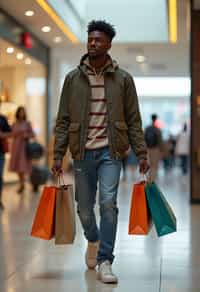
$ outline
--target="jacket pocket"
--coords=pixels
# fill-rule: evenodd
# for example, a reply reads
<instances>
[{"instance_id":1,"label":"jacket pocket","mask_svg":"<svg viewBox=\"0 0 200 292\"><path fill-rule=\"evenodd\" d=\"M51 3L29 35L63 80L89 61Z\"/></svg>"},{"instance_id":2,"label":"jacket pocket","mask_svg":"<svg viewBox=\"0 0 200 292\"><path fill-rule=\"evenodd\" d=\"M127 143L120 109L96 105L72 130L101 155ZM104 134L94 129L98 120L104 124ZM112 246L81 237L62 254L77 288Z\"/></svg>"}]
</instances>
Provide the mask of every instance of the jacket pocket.
<instances>
[{"instance_id":1,"label":"jacket pocket","mask_svg":"<svg viewBox=\"0 0 200 292\"><path fill-rule=\"evenodd\" d=\"M129 147L129 141L127 132L128 128L125 122L123 121L116 121L114 125L115 125L115 130L114 128L115 135L116 149L119 154L123 154Z\"/></svg>"},{"instance_id":2,"label":"jacket pocket","mask_svg":"<svg viewBox=\"0 0 200 292\"><path fill-rule=\"evenodd\" d=\"M70 151L73 157L77 155L80 151L80 123L71 123L68 130L69 132L69 145Z\"/></svg>"}]
</instances>

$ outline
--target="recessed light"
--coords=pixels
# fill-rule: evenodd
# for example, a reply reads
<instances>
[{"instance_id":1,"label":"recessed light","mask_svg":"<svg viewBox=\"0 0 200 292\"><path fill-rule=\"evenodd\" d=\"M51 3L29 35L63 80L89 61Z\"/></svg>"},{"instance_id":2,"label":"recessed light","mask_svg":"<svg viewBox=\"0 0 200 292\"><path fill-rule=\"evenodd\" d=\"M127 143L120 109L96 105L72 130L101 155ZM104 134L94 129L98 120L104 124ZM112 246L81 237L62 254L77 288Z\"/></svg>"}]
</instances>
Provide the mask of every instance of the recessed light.
<instances>
[{"instance_id":1,"label":"recessed light","mask_svg":"<svg viewBox=\"0 0 200 292\"><path fill-rule=\"evenodd\" d=\"M29 10L25 12L25 16L26 16L30 17L34 15L34 11L30 10Z\"/></svg>"},{"instance_id":2,"label":"recessed light","mask_svg":"<svg viewBox=\"0 0 200 292\"><path fill-rule=\"evenodd\" d=\"M24 58L24 54L22 53L17 53L16 57L18 60L22 60Z\"/></svg>"},{"instance_id":3,"label":"recessed light","mask_svg":"<svg viewBox=\"0 0 200 292\"><path fill-rule=\"evenodd\" d=\"M43 26L41 30L44 32L50 32L51 31L51 27L49 26L44 26L44 28Z\"/></svg>"},{"instance_id":4,"label":"recessed light","mask_svg":"<svg viewBox=\"0 0 200 292\"><path fill-rule=\"evenodd\" d=\"M139 56L136 56L136 60L138 63L142 63L145 62L146 59L145 56L141 55L137 55Z\"/></svg>"},{"instance_id":5,"label":"recessed light","mask_svg":"<svg viewBox=\"0 0 200 292\"><path fill-rule=\"evenodd\" d=\"M62 38L59 36L58 36L54 38L54 42L57 43L58 43L62 42Z\"/></svg>"},{"instance_id":6,"label":"recessed light","mask_svg":"<svg viewBox=\"0 0 200 292\"><path fill-rule=\"evenodd\" d=\"M30 58L26 58L25 60L25 64L28 65L30 65L32 62Z\"/></svg>"},{"instance_id":7,"label":"recessed light","mask_svg":"<svg viewBox=\"0 0 200 292\"><path fill-rule=\"evenodd\" d=\"M6 50L6 51L8 54L12 54L14 52L14 48L12 47L8 47Z\"/></svg>"}]
</instances>

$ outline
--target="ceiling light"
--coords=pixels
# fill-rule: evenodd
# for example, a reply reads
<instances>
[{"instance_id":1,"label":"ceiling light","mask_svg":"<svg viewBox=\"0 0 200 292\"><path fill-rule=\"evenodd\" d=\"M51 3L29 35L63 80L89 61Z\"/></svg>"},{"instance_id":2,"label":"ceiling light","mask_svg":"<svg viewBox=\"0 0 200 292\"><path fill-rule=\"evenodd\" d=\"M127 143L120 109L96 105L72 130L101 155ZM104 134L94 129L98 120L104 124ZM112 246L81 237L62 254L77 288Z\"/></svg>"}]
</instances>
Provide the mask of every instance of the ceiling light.
<instances>
[{"instance_id":1,"label":"ceiling light","mask_svg":"<svg viewBox=\"0 0 200 292\"><path fill-rule=\"evenodd\" d=\"M177 0L169 0L169 38L171 43L176 43L177 41L177 10Z\"/></svg>"},{"instance_id":2,"label":"ceiling light","mask_svg":"<svg viewBox=\"0 0 200 292\"><path fill-rule=\"evenodd\" d=\"M34 11L29 10L25 12L25 16L26 16L30 17L34 15Z\"/></svg>"},{"instance_id":3,"label":"ceiling light","mask_svg":"<svg viewBox=\"0 0 200 292\"><path fill-rule=\"evenodd\" d=\"M54 38L54 42L57 43L58 43L62 42L62 38L59 36L58 36Z\"/></svg>"},{"instance_id":4,"label":"ceiling light","mask_svg":"<svg viewBox=\"0 0 200 292\"><path fill-rule=\"evenodd\" d=\"M44 32L50 32L51 31L51 27L49 26L44 26L44 28L43 26L41 30Z\"/></svg>"},{"instance_id":5,"label":"ceiling light","mask_svg":"<svg viewBox=\"0 0 200 292\"><path fill-rule=\"evenodd\" d=\"M12 54L14 52L14 48L12 47L8 47L6 50L6 51L8 54Z\"/></svg>"},{"instance_id":6,"label":"ceiling light","mask_svg":"<svg viewBox=\"0 0 200 292\"><path fill-rule=\"evenodd\" d=\"M43 0L35 0L40 6L49 16L56 24L61 30L68 38L72 43L77 44L79 42L77 38L72 32L70 29L61 18L57 15L49 4L47 4L47 1Z\"/></svg>"},{"instance_id":7,"label":"ceiling light","mask_svg":"<svg viewBox=\"0 0 200 292\"><path fill-rule=\"evenodd\" d=\"M25 60L25 64L28 65L30 65L32 62L30 58L26 58Z\"/></svg>"},{"instance_id":8,"label":"ceiling light","mask_svg":"<svg viewBox=\"0 0 200 292\"><path fill-rule=\"evenodd\" d=\"M142 63L145 62L146 59L145 56L141 55L137 55L139 56L136 56L136 60L138 63Z\"/></svg>"},{"instance_id":9,"label":"ceiling light","mask_svg":"<svg viewBox=\"0 0 200 292\"><path fill-rule=\"evenodd\" d=\"M24 54L22 53L17 53L16 57L18 60L22 60L24 58Z\"/></svg>"}]
</instances>

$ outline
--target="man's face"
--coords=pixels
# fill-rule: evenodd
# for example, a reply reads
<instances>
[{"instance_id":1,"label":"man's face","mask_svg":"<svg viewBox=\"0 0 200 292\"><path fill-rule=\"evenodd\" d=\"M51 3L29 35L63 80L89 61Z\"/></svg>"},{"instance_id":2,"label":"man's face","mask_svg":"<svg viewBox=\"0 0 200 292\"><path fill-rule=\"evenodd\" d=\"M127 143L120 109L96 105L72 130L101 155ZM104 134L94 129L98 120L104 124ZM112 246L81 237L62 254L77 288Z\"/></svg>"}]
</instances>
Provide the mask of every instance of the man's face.
<instances>
[{"instance_id":1,"label":"man's face","mask_svg":"<svg viewBox=\"0 0 200 292\"><path fill-rule=\"evenodd\" d=\"M88 39L87 46L89 57L93 58L101 56L106 54L107 52L111 47L111 42L109 38L104 32L98 31L94 31L88 34Z\"/></svg>"}]
</instances>

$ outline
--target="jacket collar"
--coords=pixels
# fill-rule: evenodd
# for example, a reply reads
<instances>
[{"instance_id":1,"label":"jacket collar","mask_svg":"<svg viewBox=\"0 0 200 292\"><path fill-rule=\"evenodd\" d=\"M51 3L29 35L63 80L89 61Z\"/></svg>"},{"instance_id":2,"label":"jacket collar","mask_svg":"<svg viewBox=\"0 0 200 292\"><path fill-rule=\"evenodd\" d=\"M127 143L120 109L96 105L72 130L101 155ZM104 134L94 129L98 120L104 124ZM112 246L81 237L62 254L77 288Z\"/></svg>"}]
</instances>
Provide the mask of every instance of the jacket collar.
<instances>
[{"instance_id":1,"label":"jacket collar","mask_svg":"<svg viewBox=\"0 0 200 292\"><path fill-rule=\"evenodd\" d=\"M118 66L117 62L110 57L110 55L108 55L109 59L108 63L107 64L104 69L104 72L107 72L114 73L115 71L118 67ZM88 54L86 54L81 58L80 65L78 67L85 73L87 73L87 68L91 66L89 65L88 60L88 56L89 58Z\"/></svg>"}]
</instances>

